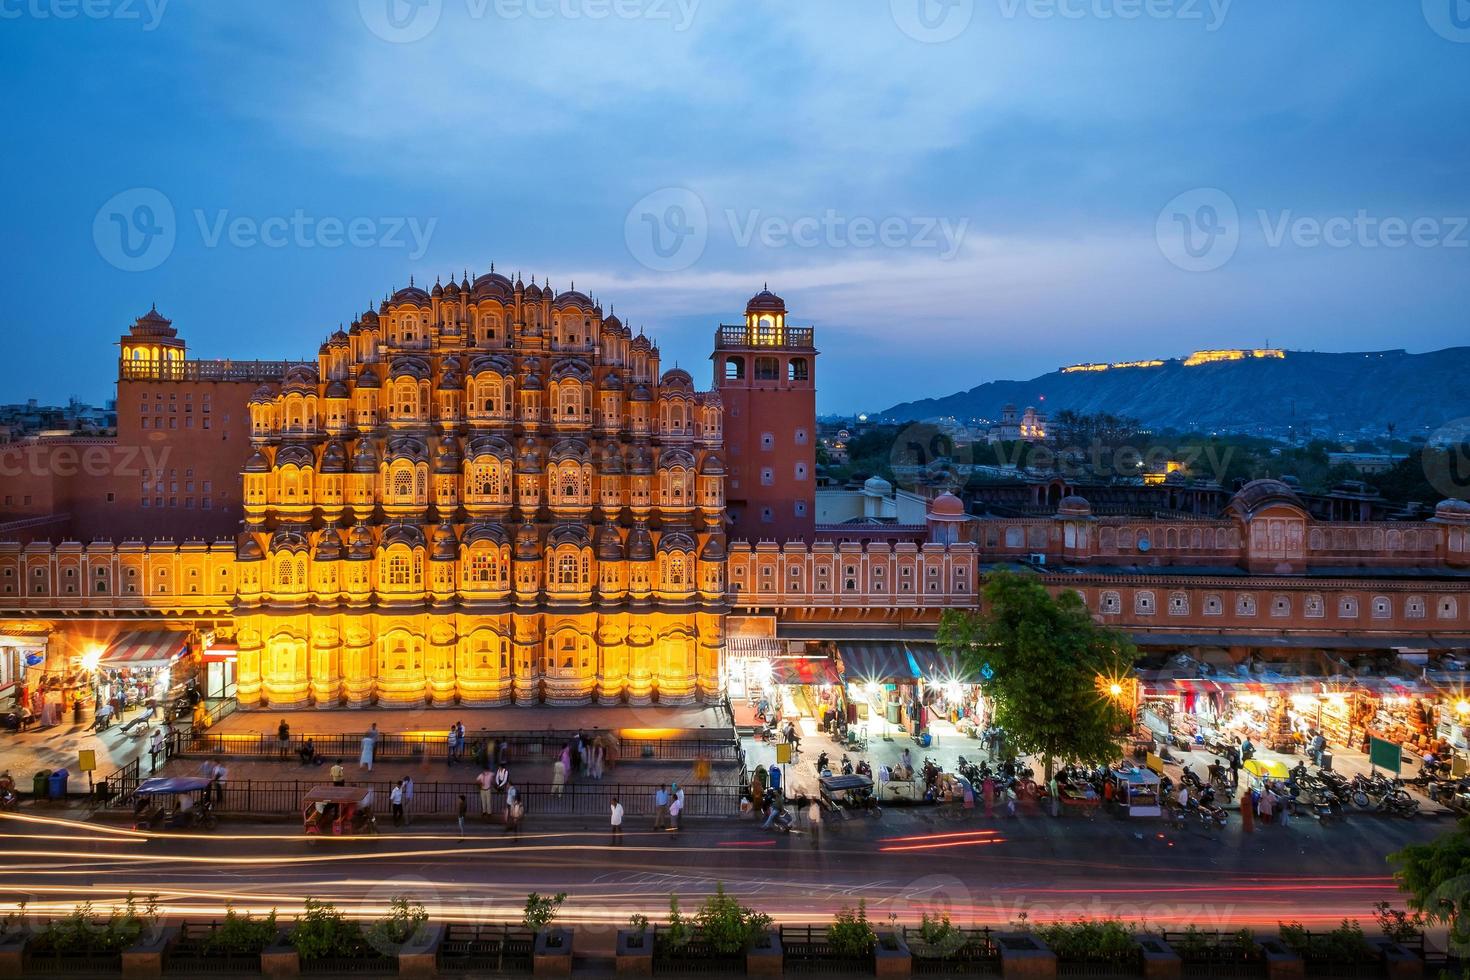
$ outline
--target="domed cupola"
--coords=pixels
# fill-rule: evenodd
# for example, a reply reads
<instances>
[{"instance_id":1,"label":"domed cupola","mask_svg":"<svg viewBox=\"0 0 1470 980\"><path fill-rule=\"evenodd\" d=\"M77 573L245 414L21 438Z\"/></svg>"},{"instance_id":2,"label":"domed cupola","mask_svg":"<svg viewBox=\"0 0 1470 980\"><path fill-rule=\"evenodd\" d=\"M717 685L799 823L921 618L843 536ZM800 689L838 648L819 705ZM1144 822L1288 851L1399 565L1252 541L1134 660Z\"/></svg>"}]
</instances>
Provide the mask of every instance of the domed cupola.
<instances>
[{"instance_id":1,"label":"domed cupola","mask_svg":"<svg viewBox=\"0 0 1470 980\"><path fill-rule=\"evenodd\" d=\"M333 440L327 443L323 450L320 468L321 473L344 473L347 469L345 448L340 441Z\"/></svg>"},{"instance_id":2,"label":"domed cupola","mask_svg":"<svg viewBox=\"0 0 1470 980\"><path fill-rule=\"evenodd\" d=\"M378 461L370 441L362 438L358 443L352 466L353 473L376 473L378 466Z\"/></svg>"},{"instance_id":3,"label":"domed cupola","mask_svg":"<svg viewBox=\"0 0 1470 980\"><path fill-rule=\"evenodd\" d=\"M764 287L747 302L746 314L759 313L776 313L785 314L786 308L783 299Z\"/></svg>"},{"instance_id":4,"label":"domed cupola","mask_svg":"<svg viewBox=\"0 0 1470 980\"><path fill-rule=\"evenodd\" d=\"M527 522L522 524L517 530L514 551L516 560L539 561L541 554L541 545L535 524Z\"/></svg>"},{"instance_id":5,"label":"domed cupola","mask_svg":"<svg viewBox=\"0 0 1470 980\"><path fill-rule=\"evenodd\" d=\"M436 531L430 560L437 561L455 561L458 556L458 545L453 526L446 521L440 524Z\"/></svg>"},{"instance_id":6,"label":"domed cupola","mask_svg":"<svg viewBox=\"0 0 1470 980\"><path fill-rule=\"evenodd\" d=\"M366 525L359 523L354 526L351 532L349 542L349 558L359 560L372 558L374 550L372 532Z\"/></svg>"},{"instance_id":7,"label":"domed cupola","mask_svg":"<svg viewBox=\"0 0 1470 980\"><path fill-rule=\"evenodd\" d=\"M613 525L606 522L599 524L596 534L595 541L597 559L601 562L614 562L623 560L624 552L621 536Z\"/></svg>"},{"instance_id":8,"label":"domed cupola","mask_svg":"<svg viewBox=\"0 0 1470 980\"><path fill-rule=\"evenodd\" d=\"M244 468L244 472L249 473L266 473L270 471L270 465L263 454L257 450L248 458Z\"/></svg>"},{"instance_id":9,"label":"domed cupola","mask_svg":"<svg viewBox=\"0 0 1470 980\"><path fill-rule=\"evenodd\" d=\"M337 530L333 528L327 528L321 535L313 554L313 561L337 561L343 557L343 549L341 539Z\"/></svg>"}]
</instances>

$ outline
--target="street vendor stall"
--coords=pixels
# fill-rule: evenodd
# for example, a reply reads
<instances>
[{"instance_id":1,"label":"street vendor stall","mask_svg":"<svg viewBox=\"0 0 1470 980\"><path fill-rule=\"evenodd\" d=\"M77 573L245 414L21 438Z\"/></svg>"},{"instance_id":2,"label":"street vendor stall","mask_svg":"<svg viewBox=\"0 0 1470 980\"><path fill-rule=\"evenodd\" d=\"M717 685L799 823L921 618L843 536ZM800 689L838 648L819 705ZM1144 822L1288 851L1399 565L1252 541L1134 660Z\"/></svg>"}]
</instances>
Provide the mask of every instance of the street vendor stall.
<instances>
[{"instance_id":1,"label":"street vendor stall","mask_svg":"<svg viewBox=\"0 0 1470 980\"><path fill-rule=\"evenodd\" d=\"M1121 765L1110 770L1106 778L1114 785L1113 805L1119 814L1126 817L1139 817L1160 816L1162 812L1159 787L1160 777L1151 770Z\"/></svg>"}]
</instances>

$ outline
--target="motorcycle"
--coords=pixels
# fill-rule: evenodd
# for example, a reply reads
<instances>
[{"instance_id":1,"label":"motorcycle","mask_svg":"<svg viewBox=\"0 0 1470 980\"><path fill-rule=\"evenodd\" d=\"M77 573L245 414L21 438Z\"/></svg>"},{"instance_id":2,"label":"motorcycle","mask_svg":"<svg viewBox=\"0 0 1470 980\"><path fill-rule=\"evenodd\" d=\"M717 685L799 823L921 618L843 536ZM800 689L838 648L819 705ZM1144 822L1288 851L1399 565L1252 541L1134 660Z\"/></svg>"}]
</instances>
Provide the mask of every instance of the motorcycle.
<instances>
[{"instance_id":1,"label":"motorcycle","mask_svg":"<svg viewBox=\"0 0 1470 980\"><path fill-rule=\"evenodd\" d=\"M1426 787L1431 783L1438 780L1442 780L1450 776L1451 770L1449 763L1433 759L1427 759L1422 762L1419 773L1407 782L1410 784L1421 787Z\"/></svg>"},{"instance_id":2,"label":"motorcycle","mask_svg":"<svg viewBox=\"0 0 1470 980\"><path fill-rule=\"evenodd\" d=\"M1378 812L1406 818L1412 818L1419 810L1419 803L1415 800L1404 790L1400 788L1396 788L1380 797L1376 808Z\"/></svg>"},{"instance_id":3,"label":"motorcycle","mask_svg":"<svg viewBox=\"0 0 1470 980\"><path fill-rule=\"evenodd\" d=\"M872 779L873 775L870 763L865 758L858 763L856 770L856 774L862 776Z\"/></svg>"},{"instance_id":4,"label":"motorcycle","mask_svg":"<svg viewBox=\"0 0 1470 980\"><path fill-rule=\"evenodd\" d=\"M818 776L826 775L830 775L830 760L827 751L822 751L815 761L814 766Z\"/></svg>"},{"instance_id":5,"label":"motorcycle","mask_svg":"<svg viewBox=\"0 0 1470 980\"><path fill-rule=\"evenodd\" d=\"M849 757L845 753L841 759L841 773L844 775L852 775L854 772L854 767Z\"/></svg>"}]
</instances>

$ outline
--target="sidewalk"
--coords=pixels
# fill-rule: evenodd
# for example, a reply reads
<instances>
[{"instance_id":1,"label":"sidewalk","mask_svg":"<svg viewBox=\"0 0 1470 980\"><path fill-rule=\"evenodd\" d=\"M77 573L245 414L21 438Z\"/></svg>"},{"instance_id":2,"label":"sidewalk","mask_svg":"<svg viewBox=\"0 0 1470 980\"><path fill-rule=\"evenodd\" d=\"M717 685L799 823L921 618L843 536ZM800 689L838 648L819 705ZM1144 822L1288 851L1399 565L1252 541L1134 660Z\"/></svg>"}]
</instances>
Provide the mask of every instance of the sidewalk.
<instances>
[{"instance_id":1,"label":"sidewalk","mask_svg":"<svg viewBox=\"0 0 1470 980\"><path fill-rule=\"evenodd\" d=\"M468 738L487 731L504 733L550 731L570 733L597 730L667 730L667 737L729 736L730 723L721 706L606 706L556 707L539 705L492 708L465 708L457 706L406 709L376 708L352 709L345 708L288 710L264 709L237 710L209 730L220 733L264 733L273 737L280 722L284 719L294 735L361 735L375 722L384 733L443 735L452 723L463 722Z\"/></svg>"},{"instance_id":2,"label":"sidewalk","mask_svg":"<svg viewBox=\"0 0 1470 980\"><path fill-rule=\"evenodd\" d=\"M70 775L68 789L70 793L87 792L86 776L78 771L78 754L81 749L95 750L97 770L93 777L100 779L142 755L145 769L147 764L147 736L141 734L134 739L121 733L122 725L140 716L142 708L128 710L123 720L97 735L90 731L90 711L87 722L75 725L70 721L46 728L33 727L22 733L0 734L0 769L8 769L21 791L29 791L31 778L37 770L66 768Z\"/></svg>"}]
</instances>

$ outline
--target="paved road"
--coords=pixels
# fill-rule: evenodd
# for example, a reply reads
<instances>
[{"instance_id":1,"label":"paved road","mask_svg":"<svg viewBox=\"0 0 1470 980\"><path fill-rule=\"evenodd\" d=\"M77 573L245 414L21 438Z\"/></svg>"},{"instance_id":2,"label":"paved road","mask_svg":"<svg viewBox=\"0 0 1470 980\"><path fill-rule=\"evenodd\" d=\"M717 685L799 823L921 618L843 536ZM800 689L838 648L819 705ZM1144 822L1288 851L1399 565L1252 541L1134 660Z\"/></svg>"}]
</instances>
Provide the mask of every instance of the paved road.
<instances>
[{"instance_id":1,"label":"paved road","mask_svg":"<svg viewBox=\"0 0 1470 980\"><path fill-rule=\"evenodd\" d=\"M827 824L817 849L805 834L775 835L739 819L693 824L677 835L650 831L645 820L630 821L622 846L612 847L606 829L594 820L530 821L518 842L492 827L476 828L462 841L449 823L422 825L370 839L307 841L292 826L227 823L210 835L139 836L114 824L65 823L45 814L0 820L0 904L28 901L33 911L66 911L84 898L102 907L131 893L158 893L167 913L194 917L219 914L228 900L240 908L295 910L311 895L367 914L401 893L421 898L437 918L515 920L528 892L568 891L567 920L614 929L636 910L662 921L672 892L689 908L721 882L741 899L784 922L824 922L840 905L865 897L875 918L915 922L923 910L947 909L956 922L1004 925L1025 911L1033 920L1061 916L1115 914L1156 924L1196 923L1208 927L1271 926L1283 918L1330 925L1347 916L1370 920L1372 903L1397 897L1383 855L1409 842L1428 839L1452 826L1447 820L1397 820L1365 815L1325 828L1307 819L1245 835L1236 821L1216 839L1194 831L1165 830L1159 823L1024 814L1016 819L946 818L932 810L887 809L880 820L862 817Z\"/></svg>"}]
</instances>

